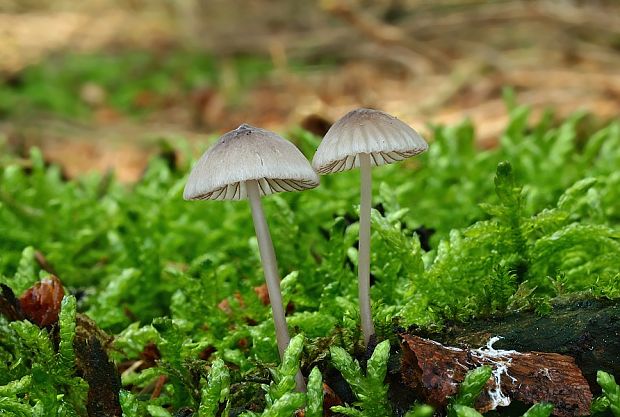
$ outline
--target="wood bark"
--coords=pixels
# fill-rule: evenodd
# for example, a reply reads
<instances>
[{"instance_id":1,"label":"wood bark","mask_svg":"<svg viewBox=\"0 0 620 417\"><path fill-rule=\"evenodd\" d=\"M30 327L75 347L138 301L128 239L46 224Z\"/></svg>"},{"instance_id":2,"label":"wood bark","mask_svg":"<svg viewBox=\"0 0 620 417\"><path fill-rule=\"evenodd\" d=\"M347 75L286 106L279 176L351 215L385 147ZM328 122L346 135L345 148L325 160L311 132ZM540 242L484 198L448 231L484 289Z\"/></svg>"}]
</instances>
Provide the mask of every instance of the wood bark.
<instances>
[{"instance_id":1,"label":"wood bark","mask_svg":"<svg viewBox=\"0 0 620 417\"><path fill-rule=\"evenodd\" d=\"M437 407L446 407L449 397L457 394L460 385L468 371L487 364L494 372L474 405L481 413L493 410L500 406L508 406L513 400L529 404L544 402L554 403L554 415L564 417L589 415L592 395L587 382L571 357L554 353L528 352L523 353L512 350L497 350L490 346L479 349L462 349L446 346L431 340L405 334L403 335L402 378L404 383L415 391L424 401Z\"/></svg>"},{"instance_id":2,"label":"wood bark","mask_svg":"<svg viewBox=\"0 0 620 417\"><path fill-rule=\"evenodd\" d=\"M418 331L412 328L408 333L431 339L446 345L464 348L474 348L486 345L490 338L496 336L502 337L493 345L497 349L513 349L519 351L531 351L555 353L571 356L586 378L594 395L600 394L600 388L596 382L596 372L601 370L620 377L620 302L617 300L573 299L568 298L555 300L551 313L542 316L534 312L521 312L462 323L450 323L440 332Z\"/></svg>"},{"instance_id":3,"label":"wood bark","mask_svg":"<svg viewBox=\"0 0 620 417\"><path fill-rule=\"evenodd\" d=\"M601 370L620 376L620 302L607 300L565 300L555 301L551 314L540 316L533 312L523 312L464 323L452 323L445 326L441 332L431 332L414 329L400 334L401 348L398 365L390 370L391 391L396 399L408 397L401 408L406 409L413 397L443 408L448 402L448 397L456 393L468 370L484 365L494 368L494 377L490 379L475 407L484 412L508 402L521 405L545 401L555 404L554 416L574 416L589 415L589 408L593 395L600 395L600 388L596 382L596 371ZM492 337L495 341L491 348L487 346Z\"/></svg>"}]
</instances>

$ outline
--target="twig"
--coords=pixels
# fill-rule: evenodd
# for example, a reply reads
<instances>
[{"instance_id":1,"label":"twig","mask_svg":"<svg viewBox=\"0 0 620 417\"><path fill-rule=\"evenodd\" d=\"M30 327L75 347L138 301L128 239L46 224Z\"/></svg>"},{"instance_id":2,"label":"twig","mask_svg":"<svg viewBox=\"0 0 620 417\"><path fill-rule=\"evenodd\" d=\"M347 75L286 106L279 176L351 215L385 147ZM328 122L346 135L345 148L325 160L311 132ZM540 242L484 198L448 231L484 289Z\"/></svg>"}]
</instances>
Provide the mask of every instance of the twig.
<instances>
[{"instance_id":1,"label":"twig","mask_svg":"<svg viewBox=\"0 0 620 417\"><path fill-rule=\"evenodd\" d=\"M155 399L159 397L163 388L164 385L167 380L167 376L163 375L159 376L155 384L154 390L153 391L151 395L151 399Z\"/></svg>"},{"instance_id":2,"label":"twig","mask_svg":"<svg viewBox=\"0 0 620 417\"><path fill-rule=\"evenodd\" d=\"M321 5L325 11L339 18L348 24L370 40L384 46L400 46L403 53L407 51L420 61L422 59L430 61L431 66L445 66L447 62L448 58L441 53L434 49L424 46L422 42L417 42L399 27L382 22L372 16L361 11L356 8L347 0L324 0Z\"/></svg>"}]
</instances>

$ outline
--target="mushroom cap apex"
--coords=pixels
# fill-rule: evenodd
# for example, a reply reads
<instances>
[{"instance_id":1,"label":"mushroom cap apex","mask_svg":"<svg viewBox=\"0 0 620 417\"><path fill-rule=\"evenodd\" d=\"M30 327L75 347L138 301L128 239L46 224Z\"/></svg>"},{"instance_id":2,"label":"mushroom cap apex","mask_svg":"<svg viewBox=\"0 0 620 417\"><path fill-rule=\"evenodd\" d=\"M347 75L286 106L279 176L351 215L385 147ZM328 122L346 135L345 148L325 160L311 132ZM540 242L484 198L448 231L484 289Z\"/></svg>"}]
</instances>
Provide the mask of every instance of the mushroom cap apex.
<instances>
[{"instance_id":1,"label":"mushroom cap apex","mask_svg":"<svg viewBox=\"0 0 620 417\"><path fill-rule=\"evenodd\" d=\"M243 123L239 125L234 131L247 130L260 129L258 128L246 123Z\"/></svg>"}]
</instances>

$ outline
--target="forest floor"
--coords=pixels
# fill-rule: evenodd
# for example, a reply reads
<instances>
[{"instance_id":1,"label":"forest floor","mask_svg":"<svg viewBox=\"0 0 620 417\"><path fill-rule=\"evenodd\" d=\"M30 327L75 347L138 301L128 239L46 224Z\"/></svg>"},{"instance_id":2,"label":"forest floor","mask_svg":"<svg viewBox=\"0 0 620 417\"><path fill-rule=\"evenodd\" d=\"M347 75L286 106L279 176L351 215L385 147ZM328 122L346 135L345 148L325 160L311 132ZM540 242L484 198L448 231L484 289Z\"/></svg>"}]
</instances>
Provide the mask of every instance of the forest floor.
<instances>
[{"instance_id":1,"label":"forest floor","mask_svg":"<svg viewBox=\"0 0 620 417\"><path fill-rule=\"evenodd\" d=\"M256 1L244 9L216 3L201 7L189 2L167 7L153 3L102 0L75 7L56 0L56 7L5 5L0 10L0 71L3 81L0 91L24 82L23 73L34 66L61 70L66 54L112 55L136 50L145 51L163 61L180 49L214 58L219 81L189 88L171 96L144 88L132 97L137 106L148 107L148 113L139 117L115 107L105 99L114 93L86 76L74 91L89 110L88 117L71 117L28 105L18 113L0 114L0 133L14 150L27 149L33 144L42 148L48 160L60 163L70 178L89 170L114 170L122 181L134 181L140 176L149 157L157 150L161 138L183 138L196 142L245 122L281 131L301 123L319 132L351 108L362 106L380 108L399 117L426 133L430 124L453 124L467 117L474 122L481 148L495 144L509 116L501 97L505 87L512 87L518 103L531 107L536 115L551 107L559 119L582 109L594 115L600 124L617 115L620 102L620 6L617 2L575 3L549 1L481 3L440 1L433 6L392 1L368 6L363 2L328 1L297 6L284 2L277 9ZM267 68L247 83L241 83L234 61L236 56L260 56ZM236 30L238 20L245 22L243 31Z\"/></svg>"}]
</instances>

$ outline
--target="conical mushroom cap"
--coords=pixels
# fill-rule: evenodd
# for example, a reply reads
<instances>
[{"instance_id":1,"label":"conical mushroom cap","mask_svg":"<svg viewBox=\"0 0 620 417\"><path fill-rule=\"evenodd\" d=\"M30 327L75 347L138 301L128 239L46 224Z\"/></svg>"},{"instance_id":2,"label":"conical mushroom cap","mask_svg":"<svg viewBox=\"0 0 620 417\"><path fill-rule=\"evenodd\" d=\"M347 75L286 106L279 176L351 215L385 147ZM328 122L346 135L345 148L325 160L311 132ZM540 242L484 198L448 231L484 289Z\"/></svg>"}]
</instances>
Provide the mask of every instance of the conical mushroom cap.
<instances>
[{"instance_id":1,"label":"conical mushroom cap","mask_svg":"<svg viewBox=\"0 0 620 417\"><path fill-rule=\"evenodd\" d=\"M325 174L349 170L355 167L359 167L359 153L369 153L372 166L388 164L411 157L427 150L428 145L415 130L403 122L388 114L380 111L362 108L351 111L336 122L329 130L323 139L313 158L312 165L318 173Z\"/></svg>"},{"instance_id":2,"label":"conical mushroom cap","mask_svg":"<svg viewBox=\"0 0 620 417\"><path fill-rule=\"evenodd\" d=\"M318 177L303 154L290 142L270 131L243 124L236 129L225 134L201 156L190 173L183 195L185 200L207 199L218 200L236 200L247 199L245 180L257 180L261 196L284 191L298 191L316 187L319 183Z\"/></svg>"}]
</instances>

